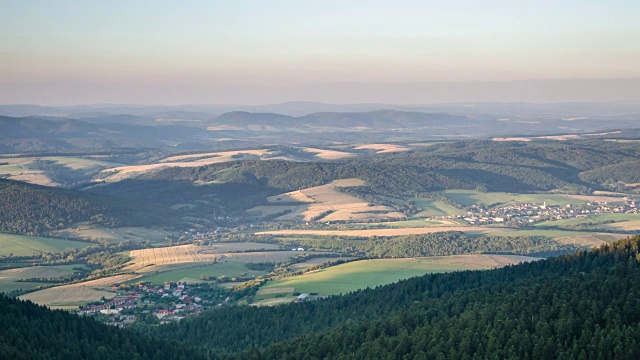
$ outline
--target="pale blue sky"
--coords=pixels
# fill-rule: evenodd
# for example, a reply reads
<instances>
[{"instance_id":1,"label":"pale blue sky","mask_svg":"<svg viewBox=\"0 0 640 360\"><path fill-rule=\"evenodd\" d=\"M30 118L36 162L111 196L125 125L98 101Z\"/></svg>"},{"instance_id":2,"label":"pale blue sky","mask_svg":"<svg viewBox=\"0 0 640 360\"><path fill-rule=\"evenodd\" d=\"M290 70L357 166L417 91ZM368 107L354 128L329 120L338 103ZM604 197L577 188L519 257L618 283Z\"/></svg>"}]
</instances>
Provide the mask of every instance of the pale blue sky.
<instances>
[{"instance_id":1,"label":"pale blue sky","mask_svg":"<svg viewBox=\"0 0 640 360\"><path fill-rule=\"evenodd\" d=\"M237 1L89 1L0 1L0 102L162 102L169 103L202 102L263 102L256 94L242 98L242 94L275 85L283 87L335 82L387 83L446 81L575 78L640 78L640 1L494 1ZM236 89L233 96L219 96L225 87Z\"/></svg>"}]
</instances>

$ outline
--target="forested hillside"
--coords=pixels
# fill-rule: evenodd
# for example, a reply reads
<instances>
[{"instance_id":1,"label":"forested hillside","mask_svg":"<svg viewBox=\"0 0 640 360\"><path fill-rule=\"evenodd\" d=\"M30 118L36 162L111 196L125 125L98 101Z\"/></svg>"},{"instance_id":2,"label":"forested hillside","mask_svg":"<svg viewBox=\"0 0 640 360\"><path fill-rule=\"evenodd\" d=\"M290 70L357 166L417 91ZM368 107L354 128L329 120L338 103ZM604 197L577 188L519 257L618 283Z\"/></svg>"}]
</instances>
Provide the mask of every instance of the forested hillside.
<instances>
[{"instance_id":1,"label":"forested hillside","mask_svg":"<svg viewBox=\"0 0 640 360\"><path fill-rule=\"evenodd\" d=\"M198 180L202 181L223 180L229 181L229 173L250 174L270 187L282 189L296 189L320 185L336 179L357 177L365 181L374 191L385 193L403 192L408 193L481 186L488 190L499 191L527 192L560 189L577 190L600 186L599 182L586 182L578 176L582 172L637 160L640 155L640 149L633 145L615 144L599 141L559 144L555 142L528 144L508 144L492 142L458 142L432 145L426 148L403 153L385 154L327 163L297 163L278 161L248 161L213 165L197 168L175 168L148 175L149 178L167 180Z\"/></svg>"},{"instance_id":2,"label":"forested hillside","mask_svg":"<svg viewBox=\"0 0 640 360\"><path fill-rule=\"evenodd\" d=\"M172 341L156 340L100 323L90 318L83 318L62 310L54 311L32 303L8 298L0 294L0 359L26 360L37 359L59 359L64 360L79 359L100 359L104 360L131 359L205 359L196 352Z\"/></svg>"},{"instance_id":3,"label":"forested hillside","mask_svg":"<svg viewBox=\"0 0 640 360\"><path fill-rule=\"evenodd\" d=\"M627 190L626 184L634 184L640 182L640 160L631 160L605 166L581 173L580 178L589 183L595 183L604 184L614 189Z\"/></svg>"},{"instance_id":4,"label":"forested hillside","mask_svg":"<svg viewBox=\"0 0 640 360\"><path fill-rule=\"evenodd\" d=\"M202 198L233 210L247 209L265 202L266 196L326 184L336 179L359 178L367 185L357 190L362 194L378 194L394 196L410 196L448 189L470 189L527 193L539 191L556 191L585 194L598 190L611 189L612 179L631 182L635 177L627 174L637 167L640 149L632 144L599 141L514 143L482 142L465 142L440 143L403 153L381 154L328 162L250 161L236 161L189 168L171 168L142 175L135 179L107 184L89 190L106 194L153 200L164 194L162 201L171 204Z\"/></svg>"},{"instance_id":5,"label":"forested hillside","mask_svg":"<svg viewBox=\"0 0 640 360\"><path fill-rule=\"evenodd\" d=\"M0 179L0 232L27 234L40 234L44 231L63 228L80 221L89 221L97 224L111 227L124 226L142 226L166 223L165 215L170 215L170 211L156 206L147 206L120 199L89 194L77 191L28 184L16 181Z\"/></svg>"},{"instance_id":6,"label":"forested hillside","mask_svg":"<svg viewBox=\"0 0 640 360\"><path fill-rule=\"evenodd\" d=\"M428 275L372 290L366 290L307 303L287 305L269 308L231 307L209 312L196 318L149 330L150 334L168 339L179 339L187 344L207 347L211 356L248 350L228 358L248 359L391 358L451 358L455 359L488 358L546 359L557 358L609 358L634 359L640 355L640 255L640 237L636 236L588 252L580 251L572 255L488 271L468 271L448 274Z\"/></svg>"}]
</instances>

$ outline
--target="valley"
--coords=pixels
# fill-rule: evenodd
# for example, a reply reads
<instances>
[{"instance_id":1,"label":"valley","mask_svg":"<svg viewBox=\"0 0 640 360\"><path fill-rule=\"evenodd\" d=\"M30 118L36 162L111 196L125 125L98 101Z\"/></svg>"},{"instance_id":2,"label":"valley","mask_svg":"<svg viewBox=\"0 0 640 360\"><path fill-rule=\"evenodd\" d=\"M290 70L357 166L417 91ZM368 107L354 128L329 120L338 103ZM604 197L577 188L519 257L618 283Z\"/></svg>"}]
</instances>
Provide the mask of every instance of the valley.
<instances>
[{"instance_id":1,"label":"valley","mask_svg":"<svg viewBox=\"0 0 640 360\"><path fill-rule=\"evenodd\" d=\"M0 156L0 293L97 320L113 327L141 329L178 324L236 308L278 309L283 304L318 303L343 296L374 291L433 274L472 273L539 261L620 241L640 232L640 189L634 186L640 151L637 143L619 139L625 132L603 132L593 136L545 136L464 140L453 137L383 141L383 136L369 137L371 123L360 123L349 130L352 142L299 141L290 133L291 142L277 145L248 142L247 132L266 132L270 141L286 132L277 125L256 127L254 115L234 114L234 119L251 118L246 125L210 124L205 131L229 138L219 143L191 150L157 147L108 151L80 149L68 154L14 152ZM244 142L236 142L230 134L242 134ZM306 125L291 131L306 135Z\"/></svg>"},{"instance_id":2,"label":"valley","mask_svg":"<svg viewBox=\"0 0 640 360\"><path fill-rule=\"evenodd\" d=\"M469 2L433 1L47 1L5 1L0 15L0 360L515 360L640 360L640 60L640 1Z\"/></svg>"},{"instance_id":3,"label":"valley","mask_svg":"<svg viewBox=\"0 0 640 360\"><path fill-rule=\"evenodd\" d=\"M19 234L25 222L18 214L6 225L16 233L0 235L4 291L52 307L69 309L105 299L113 302L131 295L124 290L140 284L162 288L166 284L193 284L212 293L217 301L267 305L295 301L298 293L313 294L310 299L373 287L428 273L491 268L611 242L640 231L640 215L636 203L639 195L629 186L622 193L608 181L588 185L574 169L578 166L593 174L599 166L611 166L599 160L586 166L588 159L566 159L562 166L556 151L565 149L547 139L528 141L526 146L495 143L441 142L419 147L411 143L342 145L331 148L281 147L162 155L149 164L122 165L146 155L105 156L6 157L8 166L25 166L27 172L36 160L56 165L46 171L54 179L71 170L81 181L76 189L62 190L64 181L45 188L28 188L6 179L5 192L33 192L76 202L83 210L65 215L65 219L26 228L33 235ZM125 310L139 322L138 309L163 309L162 303L150 302ZM589 145L593 156L608 153L610 141ZM629 158L636 156L637 146L629 142L625 150ZM568 149L582 149L587 145L574 139ZM71 277L67 267L86 267ZM161 318L163 323L182 317L174 315ZM473 164L467 160L469 151L475 151ZM9 180L15 174L5 168ZM517 191L498 191L505 186ZM46 266L51 272L38 272ZM124 245L133 249L119 251Z\"/></svg>"}]
</instances>

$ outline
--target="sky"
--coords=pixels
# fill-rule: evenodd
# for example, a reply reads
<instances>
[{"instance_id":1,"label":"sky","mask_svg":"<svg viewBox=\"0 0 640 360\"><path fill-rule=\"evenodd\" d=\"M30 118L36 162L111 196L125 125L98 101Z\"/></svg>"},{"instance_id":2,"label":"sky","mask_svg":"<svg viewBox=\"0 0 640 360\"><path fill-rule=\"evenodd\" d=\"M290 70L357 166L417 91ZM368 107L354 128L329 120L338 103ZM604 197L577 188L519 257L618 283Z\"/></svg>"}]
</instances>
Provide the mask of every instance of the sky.
<instances>
[{"instance_id":1,"label":"sky","mask_svg":"<svg viewBox=\"0 0 640 360\"><path fill-rule=\"evenodd\" d=\"M49 105L100 103L180 104L211 103L257 104L299 100L347 103L353 102L426 103L437 101L466 101L499 98L507 83L522 80L578 79L640 79L640 0L477 1L377 0L272 1L141 1L45 0L18 1L0 0L0 103L33 103ZM485 84L485 88L466 93L460 85L444 96L438 93L438 84L451 84ZM613 100L638 100L635 86L601 92L617 94ZM581 100L560 94L529 99L543 101ZM527 82L521 82L522 101L527 101ZM578 82L569 92L581 90Z\"/></svg>"}]
</instances>

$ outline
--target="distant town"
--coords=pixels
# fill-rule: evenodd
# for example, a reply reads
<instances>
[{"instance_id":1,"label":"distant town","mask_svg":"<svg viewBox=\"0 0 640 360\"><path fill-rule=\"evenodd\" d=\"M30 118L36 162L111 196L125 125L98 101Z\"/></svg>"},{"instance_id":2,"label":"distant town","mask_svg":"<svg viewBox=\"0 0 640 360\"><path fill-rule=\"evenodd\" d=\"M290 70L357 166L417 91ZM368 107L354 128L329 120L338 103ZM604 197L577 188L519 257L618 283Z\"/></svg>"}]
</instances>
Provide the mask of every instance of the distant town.
<instances>
[{"instance_id":1,"label":"distant town","mask_svg":"<svg viewBox=\"0 0 640 360\"><path fill-rule=\"evenodd\" d=\"M179 282L177 283L167 283L163 286L148 284L140 284L129 289L115 287L111 289L118 291L117 296L109 301L104 300L84 306L77 311L77 314L95 316L99 320L113 326L124 327L139 321L149 324L162 324L183 319L190 316L196 316L206 309L225 305L229 300L228 296L221 300L222 292L206 284L190 284Z\"/></svg>"},{"instance_id":2,"label":"distant town","mask_svg":"<svg viewBox=\"0 0 640 360\"><path fill-rule=\"evenodd\" d=\"M548 206L545 201L543 204L527 203L523 203L487 209L477 205L472 205L466 215L453 216L462 219L472 225L477 225L496 224L508 222L515 222L515 225L520 225L550 220L559 220L573 218L586 218L590 215L622 213L631 214L636 214L640 213L635 199L624 197L621 202L612 203L593 201L583 205L565 204L567 205Z\"/></svg>"}]
</instances>

